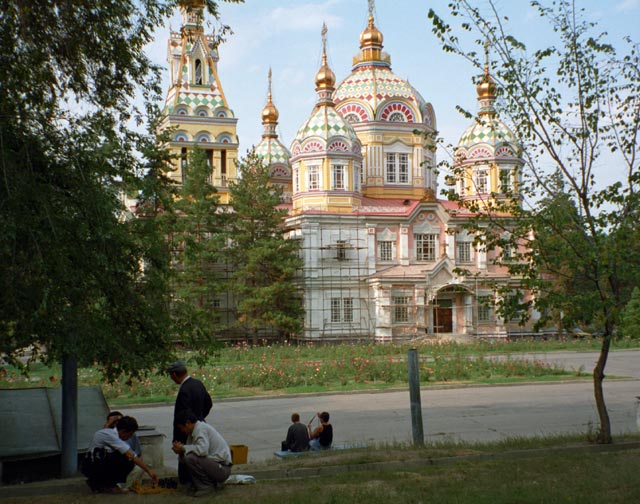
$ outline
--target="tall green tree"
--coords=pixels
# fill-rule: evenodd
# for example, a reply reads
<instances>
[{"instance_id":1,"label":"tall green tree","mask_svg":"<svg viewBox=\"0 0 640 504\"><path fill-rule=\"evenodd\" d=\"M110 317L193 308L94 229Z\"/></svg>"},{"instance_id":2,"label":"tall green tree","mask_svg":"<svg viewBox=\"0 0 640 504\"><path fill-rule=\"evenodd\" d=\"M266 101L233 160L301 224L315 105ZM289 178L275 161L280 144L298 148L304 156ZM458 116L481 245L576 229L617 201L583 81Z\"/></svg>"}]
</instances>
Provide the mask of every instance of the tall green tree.
<instances>
[{"instance_id":1,"label":"tall green tree","mask_svg":"<svg viewBox=\"0 0 640 504\"><path fill-rule=\"evenodd\" d=\"M274 334L283 339L300 331L302 326L303 308L301 295L295 281L297 273L302 264L298 240L286 239L282 223L287 211L279 206L282 198L282 187L270 183L270 168L252 151L239 165L241 178L229 188L233 204L228 230L229 246L229 261L233 268L230 287L236 298L238 324L250 331L253 344L258 344L260 331Z\"/></svg>"},{"instance_id":2,"label":"tall green tree","mask_svg":"<svg viewBox=\"0 0 640 504\"><path fill-rule=\"evenodd\" d=\"M149 280L150 269L139 265L155 263L148 255L157 249L142 242L136 228L120 218L123 210L119 196L144 175L147 160L135 153L141 137L128 126L144 114L131 106L138 90L150 101L159 97L159 74L143 50L152 39L154 30L176 7L177 1L147 1L63 0L45 5L8 0L0 4L0 204L0 257L4 265L0 272L0 349L11 360L16 350L26 346L47 350L41 357L55 361L68 354L82 363L100 361L109 377L123 372L138 374L166 359L168 350L161 284ZM216 15L217 1L206 0L209 11Z\"/></svg>"},{"instance_id":3,"label":"tall green tree","mask_svg":"<svg viewBox=\"0 0 640 504\"><path fill-rule=\"evenodd\" d=\"M631 298L627 304L623 311L620 325L620 329L623 336L639 339L640 337L640 289L636 286L633 290Z\"/></svg>"},{"instance_id":4,"label":"tall green tree","mask_svg":"<svg viewBox=\"0 0 640 504\"><path fill-rule=\"evenodd\" d=\"M619 52L594 23L585 21L584 13L572 0L556 0L548 7L541 2L531 1L540 17L548 23L552 35L535 39L536 47L529 47L509 32L507 20L493 0L480 10L472 1L454 0L449 3L450 14L457 26L450 24L432 10L429 14L433 27L445 50L464 57L480 69L485 64L479 46L487 44L496 61L492 73L502 93L499 102L500 114L513 125L517 137L523 142L526 161L525 179L519 188L520 195L497 206L476 209L485 221L492 222L497 213L512 215L512 242L522 245L517 260L503 264L523 279L521 288L530 290L535 295L518 308L542 307L543 316L562 311L573 317L588 318L604 328L600 355L593 372L595 400L600 422L597 440L602 443L611 443L611 427L603 391L604 372L615 326L620 322L620 313L640 279L640 238L638 228L640 170L638 166L640 131L640 64L637 44L628 38ZM502 238L495 230L499 227L490 225L476 228L487 248L500 247ZM619 180L611 183L602 180L601 164L622 174ZM466 47L465 40L476 40L476 47ZM558 195L559 178L563 192Z\"/></svg>"},{"instance_id":5,"label":"tall green tree","mask_svg":"<svg viewBox=\"0 0 640 504\"><path fill-rule=\"evenodd\" d=\"M162 267L155 254L159 249L146 242L158 237L152 233L140 234L122 217L123 209L120 197L144 171L145 159L135 153L138 135L129 128L130 120L140 118L131 105L138 89L146 99L157 99L159 91L158 71L143 52L154 30L175 6L176 2L148 1L62 0L46 3L7 0L0 3L0 262L0 351L16 364L15 352L30 345L43 360L62 360L62 475L71 476L77 469L77 364L100 362L108 378L123 373L138 375L168 359L169 347ZM216 1L206 0L208 7L215 11Z\"/></svg>"},{"instance_id":6,"label":"tall green tree","mask_svg":"<svg viewBox=\"0 0 640 504\"><path fill-rule=\"evenodd\" d=\"M173 284L172 290L174 297L172 308L176 333L180 340L201 350L201 355L207 355L207 349L215 340L215 334L220 326L220 313L214 306L214 302L221 294L225 287L224 252L226 238L223 232L226 219L226 211L219 205L217 192L210 179L211 173L205 151L196 146L191 150L185 167L185 180L178 193L178 198L174 205L176 211L170 225L167 229L172 248Z\"/></svg>"}]
</instances>

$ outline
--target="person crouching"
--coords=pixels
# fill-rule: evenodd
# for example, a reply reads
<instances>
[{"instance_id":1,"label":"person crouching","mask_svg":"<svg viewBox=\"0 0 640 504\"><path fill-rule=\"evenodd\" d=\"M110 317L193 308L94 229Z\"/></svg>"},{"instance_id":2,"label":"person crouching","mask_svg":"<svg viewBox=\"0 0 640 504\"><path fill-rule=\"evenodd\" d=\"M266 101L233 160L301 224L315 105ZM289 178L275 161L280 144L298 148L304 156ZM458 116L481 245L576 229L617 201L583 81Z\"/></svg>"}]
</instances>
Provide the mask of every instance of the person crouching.
<instances>
[{"instance_id":1,"label":"person crouching","mask_svg":"<svg viewBox=\"0 0 640 504\"><path fill-rule=\"evenodd\" d=\"M215 490L217 486L227 480L231 471L231 453L227 443L214 427L198 419L194 413L187 410L179 413L176 417L176 427L187 436L187 440L184 444L178 441L173 442L172 450L179 455L180 460L186 467L191 477L195 491L194 496L198 497L207 495Z\"/></svg>"},{"instance_id":2,"label":"person crouching","mask_svg":"<svg viewBox=\"0 0 640 504\"><path fill-rule=\"evenodd\" d=\"M139 427L134 417L124 416L117 420L114 426L106 427L97 431L94 435L89 449L89 453L83 465L83 472L88 478L87 482L92 491L104 493L122 493L123 491L118 487L118 483L123 483L136 464L150 476L154 483L158 483L158 476L132 451L131 447L127 442Z\"/></svg>"}]
</instances>

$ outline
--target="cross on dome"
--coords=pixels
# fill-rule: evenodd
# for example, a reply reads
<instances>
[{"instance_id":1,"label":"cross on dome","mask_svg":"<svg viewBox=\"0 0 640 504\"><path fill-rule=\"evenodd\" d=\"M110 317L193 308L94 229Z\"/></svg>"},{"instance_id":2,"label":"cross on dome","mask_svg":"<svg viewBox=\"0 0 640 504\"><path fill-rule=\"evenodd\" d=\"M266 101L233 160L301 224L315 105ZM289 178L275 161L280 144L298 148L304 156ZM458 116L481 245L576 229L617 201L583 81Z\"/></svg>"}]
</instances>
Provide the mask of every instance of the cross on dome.
<instances>
[{"instance_id":1,"label":"cross on dome","mask_svg":"<svg viewBox=\"0 0 640 504\"><path fill-rule=\"evenodd\" d=\"M277 123L279 117L279 113L272 101L272 71L269 67L268 78L268 86L267 103L263 109L262 114L262 122L265 127L269 125L274 125L265 129L265 135L271 136L275 136L275 126Z\"/></svg>"},{"instance_id":2,"label":"cross on dome","mask_svg":"<svg viewBox=\"0 0 640 504\"><path fill-rule=\"evenodd\" d=\"M328 65L326 48L327 42L327 34L328 30L326 24L324 21L321 32L322 40L322 62L321 67L318 71L315 78L316 89L319 95L320 101L333 103L331 99L331 93L333 92L336 79L335 75Z\"/></svg>"}]
</instances>

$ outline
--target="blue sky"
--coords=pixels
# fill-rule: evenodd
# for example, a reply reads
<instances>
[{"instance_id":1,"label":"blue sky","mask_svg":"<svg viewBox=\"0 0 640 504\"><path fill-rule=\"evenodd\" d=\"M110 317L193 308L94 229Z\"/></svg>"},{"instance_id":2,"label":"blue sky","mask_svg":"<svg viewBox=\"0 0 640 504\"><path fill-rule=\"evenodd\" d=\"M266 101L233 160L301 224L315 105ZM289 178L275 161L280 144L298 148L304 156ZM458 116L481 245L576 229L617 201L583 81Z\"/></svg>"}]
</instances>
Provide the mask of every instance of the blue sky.
<instances>
[{"instance_id":1,"label":"blue sky","mask_svg":"<svg viewBox=\"0 0 640 504\"><path fill-rule=\"evenodd\" d=\"M260 140L263 129L260 120L260 114L266 100L268 69L273 69L273 97L280 114L278 134L288 148L297 130L309 115L315 103L314 76L320 64L321 48L320 30L324 21L328 27L328 50L329 62L339 82L350 73L352 57L359 52L359 35L366 25L368 14L367 0L246 0L244 4L220 3L223 23L230 25L234 32L220 48L219 75L227 99L237 118L241 156ZM438 130L447 143L456 143L470 122L456 111L456 105L475 112L476 94L471 78L477 71L459 57L443 52L431 30L427 13L430 7L446 18L448 0L376 0L375 5L376 25L384 35L384 50L391 55L392 70L400 77L407 79L435 109ZM619 47L625 35L640 39L640 0L576 0L576 4L585 8L587 19L599 22L601 29L609 33L611 42ZM508 17L511 31L533 49L538 39L546 42L551 35L550 29L540 23L528 0L495 0L500 13ZM155 62L166 66L166 48L169 26L176 30L181 26L178 12L158 31L156 40L148 48L148 53ZM482 9L488 9L487 0L477 0L476 5Z\"/></svg>"}]
</instances>

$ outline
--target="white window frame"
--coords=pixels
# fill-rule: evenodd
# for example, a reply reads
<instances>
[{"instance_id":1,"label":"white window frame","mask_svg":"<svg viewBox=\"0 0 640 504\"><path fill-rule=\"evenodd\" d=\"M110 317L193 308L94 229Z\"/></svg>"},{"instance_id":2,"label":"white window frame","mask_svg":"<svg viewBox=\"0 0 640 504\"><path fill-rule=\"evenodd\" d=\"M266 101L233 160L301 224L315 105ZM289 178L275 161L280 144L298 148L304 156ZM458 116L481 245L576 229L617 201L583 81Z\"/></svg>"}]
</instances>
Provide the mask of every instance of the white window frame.
<instances>
[{"instance_id":1,"label":"white window frame","mask_svg":"<svg viewBox=\"0 0 640 504\"><path fill-rule=\"evenodd\" d=\"M395 260L395 242L391 240L379 240L378 243L378 262L390 262Z\"/></svg>"},{"instance_id":2,"label":"white window frame","mask_svg":"<svg viewBox=\"0 0 640 504\"><path fill-rule=\"evenodd\" d=\"M487 194L489 187L489 177L488 168L484 167L480 168L477 168L474 173L474 180L475 190L476 194Z\"/></svg>"},{"instance_id":3,"label":"white window frame","mask_svg":"<svg viewBox=\"0 0 640 504\"><path fill-rule=\"evenodd\" d=\"M492 296L480 296L477 300L477 311L478 323L489 323L493 321L494 317L494 313L493 300Z\"/></svg>"},{"instance_id":4,"label":"white window frame","mask_svg":"<svg viewBox=\"0 0 640 504\"><path fill-rule=\"evenodd\" d=\"M353 298L348 297L342 299L343 309L343 322L353 322Z\"/></svg>"},{"instance_id":5,"label":"white window frame","mask_svg":"<svg viewBox=\"0 0 640 504\"><path fill-rule=\"evenodd\" d=\"M344 298L338 297L331 297L331 323L347 323L353 321L353 298L349 297Z\"/></svg>"},{"instance_id":6,"label":"white window frame","mask_svg":"<svg viewBox=\"0 0 640 504\"><path fill-rule=\"evenodd\" d=\"M346 177L346 166L341 164L331 164L331 190L347 190Z\"/></svg>"},{"instance_id":7,"label":"white window frame","mask_svg":"<svg viewBox=\"0 0 640 504\"><path fill-rule=\"evenodd\" d=\"M331 298L331 323L337 323L341 321L341 298Z\"/></svg>"},{"instance_id":8,"label":"white window frame","mask_svg":"<svg viewBox=\"0 0 640 504\"><path fill-rule=\"evenodd\" d=\"M515 258L515 247L511 245L513 244L507 243L506 242L502 248L501 256L502 262L506 262L511 261Z\"/></svg>"},{"instance_id":9,"label":"white window frame","mask_svg":"<svg viewBox=\"0 0 640 504\"><path fill-rule=\"evenodd\" d=\"M426 262L434 262L438 257L438 252L439 236L434 233L415 233L414 236L415 256L417 261Z\"/></svg>"},{"instance_id":10,"label":"white window frame","mask_svg":"<svg viewBox=\"0 0 640 504\"><path fill-rule=\"evenodd\" d=\"M473 263L472 243L468 241L456 240L456 264L469 264Z\"/></svg>"},{"instance_id":11,"label":"white window frame","mask_svg":"<svg viewBox=\"0 0 640 504\"><path fill-rule=\"evenodd\" d=\"M406 185L410 183L410 162L409 153L395 152L387 152L385 159L385 182L388 184L397 184Z\"/></svg>"},{"instance_id":12,"label":"white window frame","mask_svg":"<svg viewBox=\"0 0 640 504\"><path fill-rule=\"evenodd\" d=\"M393 324L406 324L411 322L410 314L409 310L411 297L409 296L392 296L392 304Z\"/></svg>"},{"instance_id":13,"label":"white window frame","mask_svg":"<svg viewBox=\"0 0 640 504\"><path fill-rule=\"evenodd\" d=\"M457 184L458 188L458 194L462 197L466 195L466 180L464 175L458 180Z\"/></svg>"},{"instance_id":14,"label":"white window frame","mask_svg":"<svg viewBox=\"0 0 640 504\"><path fill-rule=\"evenodd\" d=\"M320 170L319 165L311 165L307 167L307 187L308 191L317 191L321 189L320 176Z\"/></svg>"},{"instance_id":15,"label":"white window frame","mask_svg":"<svg viewBox=\"0 0 640 504\"><path fill-rule=\"evenodd\" d=\"M512 192L514 189L514 185L513 168L499 168L500 192L505 193Z\"/></svg>"}]
</instances>

